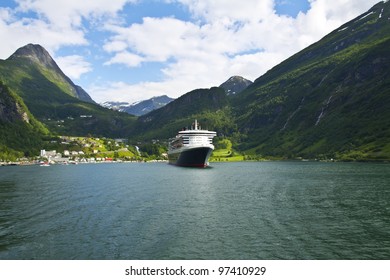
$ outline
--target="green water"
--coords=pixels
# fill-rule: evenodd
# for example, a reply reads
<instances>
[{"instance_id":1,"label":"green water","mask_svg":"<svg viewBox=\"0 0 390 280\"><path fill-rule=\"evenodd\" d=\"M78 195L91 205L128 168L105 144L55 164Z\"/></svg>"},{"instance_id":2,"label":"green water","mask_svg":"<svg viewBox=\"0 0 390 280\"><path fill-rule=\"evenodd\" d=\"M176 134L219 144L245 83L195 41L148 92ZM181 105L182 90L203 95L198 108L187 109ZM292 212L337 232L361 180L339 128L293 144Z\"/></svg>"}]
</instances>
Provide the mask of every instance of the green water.
<instances>
[{"instance_id":1,"label":"green water","mask_svg":"<svg viewBox=\"0 0 390 280\"><path fill-rule=\"evenodd\" d=\"M213 163L211 168L203 169L180 168L161 163L135 164L95 164L42 167L0 167L0 259L390 259L390 164L293 162L241 162L237 163Z\"/></svg>"}]
</instances>

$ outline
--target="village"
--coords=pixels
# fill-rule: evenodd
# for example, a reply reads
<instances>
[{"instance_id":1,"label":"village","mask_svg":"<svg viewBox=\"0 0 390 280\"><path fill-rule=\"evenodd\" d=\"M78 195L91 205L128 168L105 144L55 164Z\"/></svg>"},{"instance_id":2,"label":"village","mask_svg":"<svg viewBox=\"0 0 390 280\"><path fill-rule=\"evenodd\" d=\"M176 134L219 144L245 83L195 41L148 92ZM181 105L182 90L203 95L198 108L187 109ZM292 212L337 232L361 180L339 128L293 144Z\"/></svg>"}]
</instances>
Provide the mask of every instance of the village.
<instances>
[{"instance_id":1,"label":"village","mask_svg":"<svg viewBox=\"0 0 390 280\"><path fill-rule=\"evenodd\" d=\"M0 165L27 165L38 164L46 166L48 165L59 164L65 165L69 164L90 163L134 162L167 162L167 155L164 149L159 145L157 140L149 144L138 143L137 145L129 145L127 139L117 139L86 137L79 137L61 136L57 138L50 140L47 144L48 149L41 149L40 154L33 158L21 158L14 162L10 162L0 161Z\"/></svg>"}]
</instances>

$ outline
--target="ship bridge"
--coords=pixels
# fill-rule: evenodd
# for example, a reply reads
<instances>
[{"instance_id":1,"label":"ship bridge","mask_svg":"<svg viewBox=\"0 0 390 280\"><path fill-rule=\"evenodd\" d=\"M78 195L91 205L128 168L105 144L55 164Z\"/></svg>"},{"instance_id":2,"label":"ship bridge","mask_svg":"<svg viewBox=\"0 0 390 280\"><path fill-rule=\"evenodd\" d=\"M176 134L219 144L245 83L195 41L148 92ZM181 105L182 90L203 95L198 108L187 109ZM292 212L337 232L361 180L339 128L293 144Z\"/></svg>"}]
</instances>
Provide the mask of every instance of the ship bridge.
<instances>
[{"instance_id":1,"label":"ship bridge","mask_svg":"<svg viewBox=\"0 0 390 280\"><path fill-rule=\"evenodd\" d=\"M196 119L193 127L189 130L185 130L181 131L178 133L178 137L181 137L183 145L188 146L186 145L193 146L212 145L212 141L215 136L216 136L216 132L212 131L204 130L200 129L200 127Z\"/></svg>"}]
</instances>

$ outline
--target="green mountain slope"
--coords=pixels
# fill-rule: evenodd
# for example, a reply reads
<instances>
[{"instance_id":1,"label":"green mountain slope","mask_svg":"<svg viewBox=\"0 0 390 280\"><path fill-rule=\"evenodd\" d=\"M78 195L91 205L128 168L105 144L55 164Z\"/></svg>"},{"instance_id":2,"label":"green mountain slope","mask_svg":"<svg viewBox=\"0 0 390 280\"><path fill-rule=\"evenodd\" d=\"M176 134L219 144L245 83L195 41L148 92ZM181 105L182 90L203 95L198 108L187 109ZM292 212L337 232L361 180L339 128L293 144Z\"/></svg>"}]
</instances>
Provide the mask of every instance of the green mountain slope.
<instances>
[{"instance_id":1,"label":"green mountain slope","mask_svg":"<svg viewBox=\"0 0 390 280\"><path fill-rule=\"evenodd\" d=\"M136 118L127 114L106 109L94 103L87 93L80 87L75 85L60 69L45 49L38 45L30 44L19 49L9 59L0 61L0 77L9 88L24 101L30 112L40 121L46 124L51 132L63 135L90 135L113 137L125 137L129 135L133 124Z\"/></svg>"},{"instance_id":2,"label":"green mountain slope","mask_svg":"<svg viewBox=\"0 0 390 280\"><path fill-rule=\"evenodd\" d=\"M340 27L316 43L283 62L255 81L249 88L234 99L234 110L237 116L236 120L240 130L248 136L247 142L241 144L240 148L257 154L288 157L336 157L344 159L390 159L390 71L390 3L379 3L366 13Z\"/></svg>"},{"instance_id":3,"label":"green mountain slope","mask_svg":"<svg viewBox=\"0 0 390 280\"><path fill-rule=\"evenodd\" d=\"M37 79L37 82L41 82L40 76L34 76L30 74L38 74L31 71L37 69L39 73L51 82L57 85L65 93L80 100L91 103L95 103L87 93L80 87L75 85L62 71L46 50L40 45L29 44L16 50L6 61L9 62L6 66L12 68L17 67L17 73L23 72L33 78ZM20 76L11 71L8 76L13 80L20 80ZM22 97L32 99L34 97L31 93ZM22 77L26 79L26 76Z\"/></svg>"},{"instance_id":4,"label":"green mountain slope","mask_svg":"<svg viewBox=\"0 0 390 280\"><path fill-rule=\"evenodd\" d=\"M0 161L14 160L17 158L39 154L39 149L42 145L42 137L48 134L48 130L38 121L35 118L29 111L21 98L20 98L1 82L0 83Z\"/></svg>"},{"instance_id":5,"label":"green mountain slope","mask_svg":"<svg viewBox=\"0 0 390 280\"><path fill-rule=\"evenodd\" d=\"M214 87L209 89L197 89L185 94L163 107L143 116L138 119L135 131L135 135L139 138L147 139L160 138L166 139L175 136L179 129L190 126L196 117L200 123L205 125L209 128L212 128L224 134L227 130L234 131L234 125L229 117L230 113L229 100L223 88L218 87Z\"/></svg>"},{"instance_id":6,"label":"green mountain slope","mask_svg":"<svg viewBox=\"0 0 390 280\"><path fill-rule=\"evenodd\" d=\"M179 128L190 125L195 117L208 128L216 130L219 136L226 136L232 140L236 147L247 154L252 154L285 158L333 158L345 160L390 160L390 71L390 2L385 3L381 2L368 11L329 34L319 41L281 63L259 78L240 94L227 97L215 89L193 91L172 102L163 108L139 118L135 135L148 139L173 137ZM218 96L214 102L210 101L210 96Z\"/></svg>"}]
</instances>

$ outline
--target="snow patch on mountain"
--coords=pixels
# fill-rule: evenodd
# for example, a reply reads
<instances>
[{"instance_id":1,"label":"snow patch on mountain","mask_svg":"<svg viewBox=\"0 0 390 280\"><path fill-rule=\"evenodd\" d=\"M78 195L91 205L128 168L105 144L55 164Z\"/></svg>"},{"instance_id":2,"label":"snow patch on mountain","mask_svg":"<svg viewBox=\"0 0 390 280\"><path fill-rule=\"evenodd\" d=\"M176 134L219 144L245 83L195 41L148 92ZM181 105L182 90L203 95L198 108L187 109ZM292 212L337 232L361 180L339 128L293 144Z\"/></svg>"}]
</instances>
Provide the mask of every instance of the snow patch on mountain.
<instances>
[{"instance_id":1,"label":"snow patch on mountain","mask_svg":"<svg viewBox=\"0 0 390 280\"><path fill-rule=\"evenodd\" d=\"M107 101L99 105L114 110L127 113L138 116L144 115L152 111L160 108L164 106L174 100L174 99L165 95L161 96L157 96L147 100L143 100L132 103L124 102Z\"/></svg>"}]
</instances>

